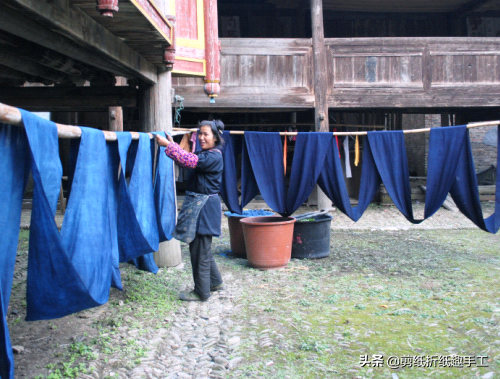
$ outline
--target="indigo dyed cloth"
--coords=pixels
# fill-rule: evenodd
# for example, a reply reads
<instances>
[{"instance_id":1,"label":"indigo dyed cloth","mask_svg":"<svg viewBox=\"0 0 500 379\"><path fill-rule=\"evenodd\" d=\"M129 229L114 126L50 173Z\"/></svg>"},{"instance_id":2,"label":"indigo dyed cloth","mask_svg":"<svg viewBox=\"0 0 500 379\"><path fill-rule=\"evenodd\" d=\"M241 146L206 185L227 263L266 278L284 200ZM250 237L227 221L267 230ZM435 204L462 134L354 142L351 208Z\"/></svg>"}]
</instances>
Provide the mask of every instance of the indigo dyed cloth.
<instances>
[{"instance_id":1,"label":"indigo dyed cloth","mask_svg":"<svg viewBox=\"0 0 500 379\"><path fill-rule=\"evenodd\" d=\"M318 184L322 190L337 207L342 212L354 221L358 221L368 206L379 189L381 181L380 175L378 174L369 143L365 143L363 154L361 178L360 183L360 190L358 198L358 204L355 208L351 206L350 201L343 174L338 148L336 142L332 139L326 155L325 163L318 179Z\"/></svg>"},{"instance_id":2,"label":"indigo dyed cloth","mask_svg":"<svg viewBox=\"0 0 500 379\"><path fill-rule=\"evenodd\" d=\"M412 223L419 223L424 220L414 220L411 199L411 193L407 155L403 131L367 132L367 141L370 147L370 151L381 179L384 184L391 199L402 214Z\"/></svg>"},{"instance_id":3,"label":"indigo dyed cloth","mask_svg":"<svg viewBox=\"0 0 500 379\"><path fill-rule=\"evenodd\" d=\"M257 217L270 216L275 215L274 212L268 211L261 209L250 209L246 210L243 210L242 213L233 213L228 211L224 213L225 216L230 217Z\"/></svg>"},{"instance_id":4,"label":"indigo dyed cloth","mask_svg":"<svg viewBox=\"0 0 500 379\"><path fill-rule=\"evenodd\" d=\"M109 236L111 243L112 275L112 286L120 290L123 289L119 267L120 259L118 240L117 216L118 212L118 200L119 186L118 175L120 168L120 163L118 151L118 141L113 141L106 144L106 151L108 159L108 178L107 182L108 186L108 208L110 220L110 234Z\"/></svg>"},{"instance_id":5,"label":"indigo dyed cloth","mask_svg":"<svg viewBox=\"0 0 500 379\"><path fill-rule=\"evenodd\" d=\"M254 176L258 185L258 188L263 198L269 207L278 213L282 214L286 214L286 198L284 174L283 153L281 138L278 132L270 132L266 133L260 132L245 132L245 142L249 159Z\"/></svg>"},{"instance_id":6,"label":"indigo dyed cloth","mask_svg":"<svg viewBox=\"0 0 500 379\"><path fill-rule=\"evenodd\" d=\"M106 186L108 171L106 145L103 133L96 129L82 128L82 134L72 186L72 195L69 199L64 221L60 233L54 220L62 175L62 170L59 153L57 130L54 124L26 112L22 112L23 120L31 151L32 160L31 167L34 183L28 264L27 295L27 320L40 320L60 317L105 303L109 296L113 267L111 253L112 249L109 237L110 221L108 210L108 195Z\"/></svg>"},{"instance_id":7,"label":"indigo dyed cloth","mask_svg":"<svg viewBox=\"0 0 500 379\"><path fill-rule=\"evenodd\" d=\"M462 126L453 126L442 128L432 128L429 137L428 170L426 187L425 218L432 216L441 206L445 200L455 180L455 175L465 140L468 133L466 127Z\"/></svg>"},{"instance_id":8,"label":"indigo dyed cloth","mask_svg":"<svg viewBox=\"0 0 500 379\"><path fill-rule=\"evenodd\" d=\"M176 200L174 170L174 161L165 155L165 146L158 146L156 154L156 165L154 187L154 197L160 242L171 240L173 231L176 223ZM156 132L152 133L166 137L165 132Z\"/></svg>"},{"instance_id":9,"label":"indigo dyed cloth","mask_svg":"<svg viewBox=\"0 0 500 379\"><path fill-rule=\"evenodd\" d=\"M173 237L182 242L189 243L195 239L197 232L199 214L209 198L210 195L203 194L186 191L186 195L180 212L179 213L176 227L173 233Z\"/></svg>"},{"instance_id":10,"label":"indigo dyed cloth","mask_svg":"<svg viewBox=\"0 0 500 379\"><path fill-rule=\"evenodd\" d=\"M133 141L130 132L118 132L117 135L121 169L119 182L118 207L118 238L120 257L120 262L128 262L140 257L140 261L134 263L140 268L155 273L159 270L154 261L152 252L157 251L159 247L159 237L158 226L154 204L154 195L152 179L152 167L151 142L148 134L140 133L139 140ZM131 177L126 178L129 172Z\"/></svg>"},{"instance_id":11,"label":"indigo dyed cloth","mask_svg":"<svg viewBox=\"0 0 500 379\"><path fill-rule=\"evenodd\" d=\"M247 147L244 141L244 137L240 135L230 135L228 131L224 131L223 136L225 143L222 151L223 155L224 167L220 192L222 199L230 211L234 213L240 214L245 206L258 194L259 190L257 184L251 165ZM238 170L236 163L241 154L241 196L239 201L238 184Z\"/></svg>"},{"instance_id":12,"label":"indigo dyed cloth","mask_svg":"<svg viewBox=\"0 0 500 379\"><path fill-rule=\"evenodd\" d=\"M333 137L332 133L322 132L305 133L299 132L296 140L289 186L287 193L287 201L286 214L291 214L301 206L307 199L313 190L323 168L328 150L330 148Z\"/></svg>"},{"instance_id":13,"label":"indigo dyed cloth","mask_svg":"<svg viewBox=\"0 0 500 379\"><path fill-rule=\"evenodd\" d=\"M267 204L275 211L284 216L290 215L308 198L316 183L324 165L330 143L333 137L331 133L298 133L296 141L291 173L289 188L285 187L282 143L280 133L245 132L245 143L253 174L259 190Z\"/></svg>"},{"instance_id":14,"label":"indigo dyed cloth","mask_svg":"<svg viewBox=\"0 0 500 379\"><path fill-rule=\"evenodd\" d=\"M139 141L133 145L129 133L120 134L119 141L106 144L102 131L82 127L81 139L72 141L68 174L71 191L62 227L60 232L54 220L60 190L62 174L56 125L21 109L24 128L0 124L0 195L5 204L0 209L0 316L0 378L14 379L14 371L12 350L5 316L9 301L18 240L23 194L28 175L31 169L34 183L28 263L27 296L27 321L56 318L106 303L111 285L121 289L119 266L120 258L126 260L139 257L145 250L149 253L157 249L158 239L169 239L175 223L175 194L172 162L160 151L157 160L154 194L152 160L154 151L148 135L142 134ZM150 253L136 262L141 267L150 271L158 270ZM123 234L139 237L131 243L142 244L143 251L134 251L129 240L124 241ZM127 228L118 228L119 220L125 221ZM119 215L129 218L120 220Z\"/></svg>"},{"instance_id":15,"label":"indigo dyed cloth","mask_svg":"<svg viewBox=\"0 0 500 379\"><path fill-rule=\"evenodd\" d=\"M220 236L221 232L221 201L218 195L220 191L223 171L223 159L222 152L218 147L206 150L201 150L195 153L198 158L196 167L190 170L189 177L187 184L187 191L198 194L210 195L202 208L197 219L196 233L202 235Z\"/></svg>"},{"instance_id":16,"label":"indigo dyed cloth","mask_svg":"<svg viewBox=\"0 0 500 379\"><path fill-rule=\"evenodd\" d=\"M403 131L385 131L383 132L368 132L365 140L358 203L357 207L351 206L343 175L341 164L336 144L332 144L327 157L325 165L318 181L318 185L339 209L354 221L358 221L379 189L381 183L384 183L389 195L400 212L412 223L418 223L423 220L414 220L411 202L411 195L407 157Z\"/></svg>"},{"instance_id":17,"label":"indigo dyed cloth","mask_svg":"<svg viewBox=\"0 0 500 379\"><path fill-rule=\"evenodd\" d=\"M241 148L237 150L236 136L230 134L226 130L223 134L223 138L225 142L222 150L224 167L220 190L220 194L228 209L232 212L240 214L242 211L242 207L239 202L239 198L237 182L237 168L236 166L237 154L241 152Z\"/></svg>"},{"instance_id":18,"label":"indigo dyed cloth","mask_svg":"<svg viewBox=\"0 0 500 379\"><path fill-rule=\"evenodd\" d=\"M156 154L156 164L154 186L154 203L156 211L157 228L160 243L171 239L176 222L176 215L175 211L176 207L174 169L172 160L165 153L165 147L159 145ZM153 253L148 253L136 258L131 261L141 270L158 273L158 268L155 262ZM155 156L154 145L154 139L150 141L151 153ZM165 137L165 132L153 132L153 134L159 134ZM149 185L147 189L149 192Z\"/></svg>"},{"instance_id":19,"label":"indigo dyed cloth","mask_svg":"<svg viewBox=\"0 0 500 379\"><path fill-rule=\"evenodd\" d=\"M425 218L429 217L436 212L444 201L449 192L460 211L482 230L492 233L496 233L500 226L500 155L497 153L497 172L495 202L495 212L485 220L483 216L479 196L477 181L467 126L451 126L440 128L432 128L430 133L427 186L425 212ZM500 128L498 128L497 140L500 141Z\"/></svg>"},{"instance_id":20,"label":"indigo dyed cloth","mask_svg":"<svg viewBox=\"0 0 500 379\"><path fill-rule=\"evenodd\" d=\"M241 207L242 209L258 194L259 190L250 159L247 146L245 142L246 138L242 140L241 149L241 157L242 161L241 172Z\"/></svg>"},{"instance_id":21,"label":"indigo dyed cloth","mask_svg":"<svg viewBox=\"0 0 500 379\"><path fill-rule=\"evenodd\" d=\"M30 155L25 130L16 126L0 124L0 174L2 178L0 182L0 198L2 202L0 209L0 261L0 378L14 379L14 360L6 318L11 292L14 269L19 235L23 195L29 171Z\"/></svg>"}]
</instances>

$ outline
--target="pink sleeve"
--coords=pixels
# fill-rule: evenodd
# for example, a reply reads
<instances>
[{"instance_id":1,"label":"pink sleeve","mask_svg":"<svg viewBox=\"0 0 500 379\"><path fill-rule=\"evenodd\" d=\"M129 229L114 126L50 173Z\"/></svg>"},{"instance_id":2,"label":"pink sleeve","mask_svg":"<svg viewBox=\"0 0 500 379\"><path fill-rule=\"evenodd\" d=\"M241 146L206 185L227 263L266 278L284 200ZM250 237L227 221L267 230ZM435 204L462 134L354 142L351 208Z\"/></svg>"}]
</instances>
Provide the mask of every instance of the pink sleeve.
<instances>
[{"instance_id":1,"label":"pink sleeve","mask_svg":"<svg viewBox=\"0 0 500 379\"><path fill-rule=\"evenodd\" d=\"M169 143L165 150L166 155L172 159L176 162L182 167L189 168L196 168L198 161L198 156L194 154L187 152L181 148L177 143Z\"/></svg>"}]
</instances>

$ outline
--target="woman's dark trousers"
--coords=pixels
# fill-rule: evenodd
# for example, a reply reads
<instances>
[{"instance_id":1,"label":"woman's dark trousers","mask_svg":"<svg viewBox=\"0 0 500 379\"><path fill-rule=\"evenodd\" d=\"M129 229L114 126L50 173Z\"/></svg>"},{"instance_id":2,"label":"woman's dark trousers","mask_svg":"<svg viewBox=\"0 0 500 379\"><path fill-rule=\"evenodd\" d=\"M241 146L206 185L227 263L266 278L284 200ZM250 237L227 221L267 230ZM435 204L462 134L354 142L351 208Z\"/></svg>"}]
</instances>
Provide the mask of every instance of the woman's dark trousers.
<instances>
[{"instance_id":1,"label":"woman's dark trousers","mask_svg":"<svg viewBox=\"0 0 500 379\"><path fill-rule=\"evenodd\" d=\"M222 284L222 280L221 276L211 252L212 236L201 235L197 234L194 240L189 245L193 276L195 286L195 290L203 300L210 296L210 287L214 287Z\"/></svg>"}]
</instances>

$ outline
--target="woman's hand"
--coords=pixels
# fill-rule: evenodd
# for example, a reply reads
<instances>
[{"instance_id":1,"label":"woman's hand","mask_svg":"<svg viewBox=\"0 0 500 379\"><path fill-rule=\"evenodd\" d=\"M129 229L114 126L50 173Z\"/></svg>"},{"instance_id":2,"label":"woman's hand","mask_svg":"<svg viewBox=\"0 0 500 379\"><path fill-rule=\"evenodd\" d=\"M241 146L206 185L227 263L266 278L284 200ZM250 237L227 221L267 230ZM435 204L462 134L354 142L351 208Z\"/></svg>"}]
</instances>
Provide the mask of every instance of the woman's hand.
<instances>
[{"instance_id":1,"label":"woman's hand","mask_svg":"<svg viewBox=\"0 0 500 379\"><path fill-rule=\"evenodd\" d=\"M172 138L169 134L166 134L167 138L161 136L157 134L156 136L156 140L158 144L158 145L163 146L168 146L168 144L174 142Z\"/></svg>"}]
</instances>

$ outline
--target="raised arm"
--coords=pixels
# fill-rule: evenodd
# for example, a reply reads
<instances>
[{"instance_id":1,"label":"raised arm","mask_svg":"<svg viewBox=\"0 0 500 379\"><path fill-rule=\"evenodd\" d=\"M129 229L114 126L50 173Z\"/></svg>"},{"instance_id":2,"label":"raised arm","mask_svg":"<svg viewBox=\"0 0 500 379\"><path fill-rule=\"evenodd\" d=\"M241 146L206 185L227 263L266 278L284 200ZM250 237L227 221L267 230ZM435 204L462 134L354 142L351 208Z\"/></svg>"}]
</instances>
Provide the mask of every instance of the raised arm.
<instances>
[{"instance_id":1,"label":"raised arm","mask_svg":"<svg viewBox=\"0 0 500 379\"><path fill-rule=\"evenodd\" d=\"M165 151L166 155L175 161L179 166L187 168L193 168L197 167L198 161L198 156L194 154L187 152L181 148L178 144L174 142L171 136L167 134L167 138L157 135L156 136L157 143L161 146L165 146Z\"/></svg>"}]
</instances>

